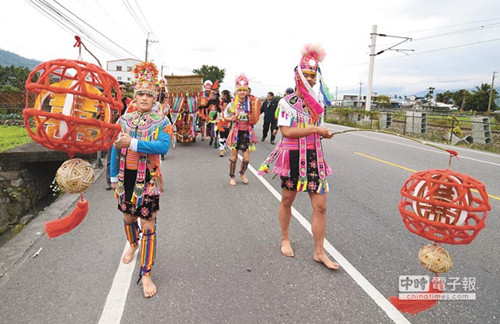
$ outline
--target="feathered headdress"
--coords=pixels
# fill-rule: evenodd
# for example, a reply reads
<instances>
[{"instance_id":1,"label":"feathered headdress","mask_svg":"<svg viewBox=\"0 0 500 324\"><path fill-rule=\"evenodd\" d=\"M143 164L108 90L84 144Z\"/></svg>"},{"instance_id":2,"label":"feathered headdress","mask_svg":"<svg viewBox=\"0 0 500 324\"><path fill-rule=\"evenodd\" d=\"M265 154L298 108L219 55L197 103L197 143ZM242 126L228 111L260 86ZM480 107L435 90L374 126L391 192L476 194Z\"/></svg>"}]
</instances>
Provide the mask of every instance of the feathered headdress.
<instances>
[{"instance_id":1,"label":"feathered headdress","mask_svg":"<svg viewBox=\"0 0 500 324\"><path fill-rule=\"evenodd\" d=\"M215 81L211 88L213 91L218 91L219 85L219 80L215 80Z\"/></svg>"},{"instance_id":2,"label":"feathered headdress","mask_svg":"<svg viewBox=\"0 0 500 324\"><path fill-rule=\"evenodd\" d=\"M303 47L301 51L302 57L299 65L303 73L316 73L319 67L318 63L322 61L326 55L326 52L320 44L308 44Z\"/></svg>"},{"instance_id":3,"label":"feathered headdress","mask_svg":"<svg viewBox=\"0 0 500 324\"><path fill-rule=\"evenodd\" d=\"M307 81L304 74L312 74L316 75L319 70L319 63L323 60L326 55L326 53L320 44L306 44L301 52L302 56L299 65L295 70L295 78L296 86L309 107L312 109L311 116L314 120L318 120L318 115L323 114L324 110L323 105L319 103L317 96L311 86Z\"/></svg>"},{"instance_id":4,"label":"feathered headdress","mask_svg":"<svg viewBox=\"0 0 500 324\"><path fill-rule=\"evenodd\" d=\"M137 64L132 71L134 74L134 82L133 86L134 90L134 96L139 92L145 92L155 97L155 99L158 95L158 70L153 62L142 62Z\"/></svg>"}]
</instances>

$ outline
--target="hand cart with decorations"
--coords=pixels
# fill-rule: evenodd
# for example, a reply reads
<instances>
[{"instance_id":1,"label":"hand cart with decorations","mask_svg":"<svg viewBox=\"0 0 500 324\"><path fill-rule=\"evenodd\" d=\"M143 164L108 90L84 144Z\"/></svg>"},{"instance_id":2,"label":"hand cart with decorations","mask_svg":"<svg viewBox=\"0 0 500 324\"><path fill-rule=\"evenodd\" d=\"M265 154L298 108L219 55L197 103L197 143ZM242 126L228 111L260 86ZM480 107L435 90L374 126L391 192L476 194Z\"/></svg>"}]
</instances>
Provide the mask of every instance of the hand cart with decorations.
<instances>
[{"instance_id":1,"label":"hand cart with decorations","mask_svg":"<svg viewBox=\"0 0 500 324\"><path fill-rule=\"evenodd\" d=\"M198 75L178 76L172 75L170 76L165 76L169 101L171 106L172 120L174 127L174 135L176 141L182 143L195 142L197 133L196 122L198 115L198 109L203 83L203 75Z\"/></svg>"}]
</instances>

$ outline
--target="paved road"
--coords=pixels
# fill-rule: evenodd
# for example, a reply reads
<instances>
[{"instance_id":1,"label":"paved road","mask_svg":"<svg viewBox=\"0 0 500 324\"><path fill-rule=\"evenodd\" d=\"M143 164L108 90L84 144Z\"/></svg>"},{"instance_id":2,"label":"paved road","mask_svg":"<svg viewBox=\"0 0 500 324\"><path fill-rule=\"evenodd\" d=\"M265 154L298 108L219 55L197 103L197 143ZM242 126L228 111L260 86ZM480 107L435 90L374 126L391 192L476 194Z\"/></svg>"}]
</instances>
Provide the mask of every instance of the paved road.
<instances>
[{"instance_id":1,"label":"paved road","mask_svg":"<svg viewBox=\"0 0 500 324\"><path fill-rule=\"evenodd\" d=\"M461 160L453 162L452 169L469 174L486 183L492 207L486 227L471 245L445 247L454 257L454 267L444 276L476 279L477 301L442 301L429 311L413 316L403 315L388 305L387 298L398 293L398 277L402 275L430 275L417 261L418 251L427 241L407 231L396 208L400 199L399 188L414 170L444 168L449 164L447 155L430 147L385 134L361 132L338 135L324 143L326 154L335 171L330 180L331 191L328 198L327 250L339 259L342 269L333 273L312 260L313 244L311 235L307 229L311 211L307 195L299 195L295 205L297 213L291 224L291 235L296 254L294 259L282 257L279 251L280 232L277 217L278 200L272 190L280 192L278 180L266 175L261 181L249 171L250 185L239 184L233 188L228 185L228 162L204 141L177 147L169 152L162 169L166 177L167 190L162 197L158 226L157 262L153 275L160 292L151 300L143 299L141 287L135 284L138 266L120 267L120 260L125 244L122 221L112 194L104 189L106 181L102 175L85 195L90 203L90 211L83 223L69 234L49 241L42 233L44 221L55 218L67 209L76 197L63 196L10 242L0 249L0 315L4 323L88 323L107 322L109 318L126 323L148 322L161 323L388 323L392 322L495 323L500 316L499 305L500 244L497 234L500 230L500 160L498 155L458 149ZM271 144L259 142L257 151L251 155L251 165L256 169L271 150ZM342 130L346 127L330 125L331 130ZM125 303L121 308L120 295Z\"/></svg>"}]
</instances>

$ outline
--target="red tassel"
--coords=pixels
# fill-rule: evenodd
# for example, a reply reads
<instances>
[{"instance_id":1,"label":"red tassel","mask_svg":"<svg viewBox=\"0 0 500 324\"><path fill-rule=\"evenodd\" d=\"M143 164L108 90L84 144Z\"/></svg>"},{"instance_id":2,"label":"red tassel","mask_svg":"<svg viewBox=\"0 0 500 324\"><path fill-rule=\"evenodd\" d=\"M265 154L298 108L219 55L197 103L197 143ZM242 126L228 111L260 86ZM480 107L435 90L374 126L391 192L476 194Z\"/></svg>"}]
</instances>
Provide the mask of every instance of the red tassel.
<instances>
[{"instance_id":1,"label":"red tassel","mask_svg":"<svg viewBox=\"0 0 500 324\"><path fill-rule=\"evenodd\" d=\"M423 311L427 310L431 308L437 304L438 300L420 299L418 298L410 300L402 300L397 297L391 296L389 299L392 304L400 311L414 315ZM434 287L440 287L443 283L437 276L432 279L430 284L429 289L426 293L420 293L415 295L419 296L423 296L427 294L441 294L443 291L443 289L439 289Z\"/></svg>"},{"instance_id":2,"label":"red tassel","mask_svg":"<svg viewBox=\"0 0 500 324\"><path fill-rule=\"evenodd\" d=\"M88 204L86 200L82 198L77 204L76 208L68 215L62 218L53 220L45 224L45 231L47 235L50 239L61 235L65 233L69 232L81 223L85 217L89 209Z\"/></svg>"}]
</instances>

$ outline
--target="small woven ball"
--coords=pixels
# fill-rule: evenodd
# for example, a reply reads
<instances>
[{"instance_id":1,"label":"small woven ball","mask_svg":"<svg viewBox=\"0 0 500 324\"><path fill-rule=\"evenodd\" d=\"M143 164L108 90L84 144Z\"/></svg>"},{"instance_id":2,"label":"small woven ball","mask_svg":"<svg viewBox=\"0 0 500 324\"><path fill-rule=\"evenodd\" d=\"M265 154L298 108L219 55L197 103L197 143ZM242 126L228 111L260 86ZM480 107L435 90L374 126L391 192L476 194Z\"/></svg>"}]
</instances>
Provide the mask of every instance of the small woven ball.
<instances>
[{"instance_id":1,"label":"small woven ball","mask_svg":"<svg viewBox=\"0 0 500 324\"><path fill-rule=\"evenodd\" d=\"M434 244L430 244L425 246L420 249L418 257L420 262L424 267L432 272L437 273L443 273L449 270L453 266L453 261L451 257L447 251L443 248Z\"/></svg>"},{"instance_id":2,"label":"small woven ball","mask_svg":"<svg viewBox=\"0 0 500 324\"><path fill-rule=\"evenodd\" d=\"M56 181L61 189L67 192L72 193L79 193L83 192L90 187L90 186L94 181L94 171L92 167L88 162L81 159L76 158L65 161L59 168L56 173Z\"/></svg>"}]
</instances>

